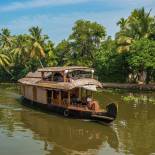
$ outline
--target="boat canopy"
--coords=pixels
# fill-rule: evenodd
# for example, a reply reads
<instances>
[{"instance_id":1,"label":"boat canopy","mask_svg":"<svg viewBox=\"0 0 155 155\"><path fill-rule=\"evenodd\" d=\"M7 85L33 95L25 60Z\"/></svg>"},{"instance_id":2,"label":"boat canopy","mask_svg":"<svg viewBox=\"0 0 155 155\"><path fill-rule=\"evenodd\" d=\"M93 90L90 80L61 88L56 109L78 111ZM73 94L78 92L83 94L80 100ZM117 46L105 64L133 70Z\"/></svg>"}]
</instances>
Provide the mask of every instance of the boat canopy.
<instances>
[{"instance_id":1,"label":"boat canopy","mask_svg":"<svg viewBox=\"0 0 155 155\"><path fill-rule=\"evenodd\" d=\"M95 88L100 87L101 89L102 85L99 81L98 81L92 78L88 77L83 77L79 79L73 79L69 81L69 82L65 80L59 81L54 81L46 80L46 77L50 77L48 76L52 74L49 72L63 72L65 73L66 71L69 72L77 70L91 71L93 73L94 70L92 68L76 66L69 66L65 67L48 67L39 69L35 72L30 72L23 78L17 81L20 83L25 85L29 85L36 86L48 89L55 89L70 90L76 88L82 87L85 89L94 91L98 90ZM44 72L44 78L41 77L43 77L41 72Z\"/></svg>"},{"instance_id":2,"label":"boat canopy","mask_svg":"<svg viewBox=\"0 0 155 155\"><path fill-rule=\"evenodd\" d=\"M82 86L82 88L92 91L97 91L96 85L86 85Z\"/></svg>"},{"instance_id":3,"label":"boat canopy","mask_svg":"<svg viewBox=\"0 0 155 155\"><path fill-rule=\"evenodd\" d=\"M92 72L90 71L95 71L91 68L80 66L67 66L65 67L47 67L39 69L38 68L38 72L67 72L65 71L69 72L78 70Z\"/></svg>"},{"instance_id":4,"label":"boat canopy","mask_svg":"<svg viewBox=\"0 0 155 155\"><path fill-rule=\"evenodd\" d=\"M41 79L37 78L23 78L18 81L22 84L32 85L41 87L49 89L57 89L70 90L78 87L82 87L86 89L93 90L91 91L96 91L96 88L99 87L101 88L102 86L102 84L98 81L94 79L89 78L83 79L78 79L71 82L58 82L42 81Z\"/></svg>"},{"instance_id":5,"label":"boat canopy","mask_svg":"<svg viewBox=\"0 0 155 155\"><path fill-rule=\"evenodd\" d=\"M91 89L95 91L96 90L95 87L100 87L101 89L102 85L99 81L98 81L94 79L88 78L84 78L86 79L78 79L71 82L47 82L41 81L37 83L38 86L48 88L55 89L59 89L70 90L75 88L82 87L86 89L90 89L89 90Z\"/></svg>"}]
</instances>

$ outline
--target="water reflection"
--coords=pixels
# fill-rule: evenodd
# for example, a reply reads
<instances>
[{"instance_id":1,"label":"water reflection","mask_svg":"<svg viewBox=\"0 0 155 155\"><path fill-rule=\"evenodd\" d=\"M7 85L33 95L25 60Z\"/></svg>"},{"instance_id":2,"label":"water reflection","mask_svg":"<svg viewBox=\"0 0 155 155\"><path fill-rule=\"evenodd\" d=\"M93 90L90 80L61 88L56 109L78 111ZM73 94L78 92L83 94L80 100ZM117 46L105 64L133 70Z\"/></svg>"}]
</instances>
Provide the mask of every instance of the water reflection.
<instances>
[{"instance_id":1,"label":"water reflection","mask_svg":"<svg viewBox=\"0 0 155 155\"><path fill-rule=\"evenodd\" d=\"M118 150L118 139L116 134L112 128L110 127L105 127L101 125L97 125L93 123L89 122L83 122L80 120L64 119L60 117L55 116L48 117L44 115L36 114L26 111L21 114L21 120L24 124L24 128L25 127L30 129L37 134L37 136L33 138L43 138L43 139L45 143L45 149L48 149L49 142L53 144L53 147L49 154L55 154L59 152L66 154L88 154L94 152L96 153L100 148L101 146L106 144L107 142L111 149L112 148L116 150Z\"/></svg>"}]
</instances>

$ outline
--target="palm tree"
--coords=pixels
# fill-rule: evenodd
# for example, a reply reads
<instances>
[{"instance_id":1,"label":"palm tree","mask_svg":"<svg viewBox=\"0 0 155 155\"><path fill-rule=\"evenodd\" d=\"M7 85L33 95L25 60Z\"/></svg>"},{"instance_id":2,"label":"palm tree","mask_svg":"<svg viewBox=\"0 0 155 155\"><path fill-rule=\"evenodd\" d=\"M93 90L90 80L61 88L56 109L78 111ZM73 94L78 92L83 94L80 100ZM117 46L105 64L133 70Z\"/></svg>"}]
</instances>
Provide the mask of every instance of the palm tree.
<instances>
[{"instance_id":1,"label":"palm tree","mask_svg":"<svg viewBox=\"0 0 155 155\"><path fill-rule=\"evenodd\" d=\"M129 18L129 22L130 30L132 30L133 31L135 35L133 37L136 39L144 38L148 38L149 37L153 27L152 26L153 22L154 24L154 18L150 17L151 10L148 11L150 12L146 12L144 8L144 7L140 9L136 9L132 12L130 17Z\"/></svg>"},{"instance_id":2,"label":"palm tree","mask_svg":"<svg viewBox=\"0 0 155 155\"><path fill-rule=\"evenodd\" d=\"M0 66L4 68L5 68L10 64L9 59L10 58L1 52L0 53Z\"/></svg>"},{"instance_id":3,"label":"palm tree","mask_svg":"<svg viewBox=\"0 0 155 155\"><path fill-rule=\"evenodd\" d=\"M17 35L19 36L15 36L13 42L12 51L11 49L11 54L13 54L14 61L21 62L19 63L26 64L24 63L28 60L25 58L28 58L28 54L30 49L29 48L30 41L29 40L29 36L25 35Z\"/></svg>"},{"instance_id":4,"label":"palm tree","mask_svg":"<svg viewBox=\"0 0 155 155\"><path fill-rule=\"evenodd\" d=\"M57 57L55 53L54 46L53 42L49 40L48 40L47 44L45 46L46 58L45 62L47 65L48 66L53 66L57 65Z\"/></svg>"},{"instance_id":5,"label":"palm tree","mask_svg":"<svg viewBox=\"0 0 155 155\"><path fill-rule=\"evenodd\" d=\"M118 27L119 25L121 30L122 28L122 30L126 27L127 23L128 20L123 18L121 18L117 23Z\"/></svg>"},{"instance_id":6,"label":"palm tree","mask_svg":"<svg viewBox=\"0 0 155 155\"><path fill-rule=\"evenodd\" d=\"M8 68L10 65L10 59L5 53L4 55L4 51L0 50L0 67L4 69L8 74L12 76L12 75L9 70Z\"/></svg>"},{"instance_id":7,"label":"palm tree","mask_svg":"<svg viewBox=\"0 0 155 155\"><path fill-rule=\"evenodd\" d=\"M0 35L0 39L1 45L0 43L1 48L10 48L11 46L12 39L11 34L9 29L5 28L4 27L1 31Z\"/></svg>"},{"instance_id":8,"label":"palm tree","mask_svg":"<svg viewBox=\"0 0 155 155\"><path fill-rule=\"evenodd\" d=\"M116 41L118 45L118 49L117 49L119 53L127 52L130 50L130 46L133 41L134 43L134 39L135 40L143 38L147 38L151 39L151 37L155 37L155 31L153 28L155 25L155 18L150 16L151 9L149 12L146 12L144 8L140 8L142 9L135 9L127 19L121 18L119 22L116 24L120 26L120 30L117 34L116 32Z\"/></svg>"},{"instance_id":9,"label":"palm tree","mask_svg":"<svg viewBox=\"0 0 155 155\"><path fill-rule=\"evenodd\" d=\"M30 55L31 57L36 59L39 60L40 63L42 67L43 67L42 63L40 59L45 57L44 44L46 39L48 39L48 37L46 36L42 36L41 34L42 30L37 26L38 27L33 27L29 29L30 34L31 46Z\"/></svg>"}]
</instances>

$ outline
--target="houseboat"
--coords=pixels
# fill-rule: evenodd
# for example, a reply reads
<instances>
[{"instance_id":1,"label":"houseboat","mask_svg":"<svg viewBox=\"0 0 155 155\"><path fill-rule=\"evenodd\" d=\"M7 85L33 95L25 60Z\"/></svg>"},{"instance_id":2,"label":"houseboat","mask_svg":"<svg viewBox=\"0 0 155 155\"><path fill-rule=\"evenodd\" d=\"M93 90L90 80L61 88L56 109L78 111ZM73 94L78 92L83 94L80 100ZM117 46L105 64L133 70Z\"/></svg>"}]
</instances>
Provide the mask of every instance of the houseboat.
<instances>
[{"instance_id":1,"label":"houseboat","mask_svg":"<svg viewBox=\"0 0 155 155\"><path fill-rule=\"evenodd\" d=\"M117 113L117 105L113 103L108 104L105 109L101 109L97 100L94 99L93 94L98 88L102 88L102 84L94 78L94 69L86 67L76 66L70 66L66 67L48 67L39 69L34 72L30 72L23 78L19 80L21 88L21 93L24 99L23 103L27 105L39 106L40 107L63 115L66 117L80 118L84 119L88 119L105 123L110 123L116 119Z\"/></svg>"}]
</instances>

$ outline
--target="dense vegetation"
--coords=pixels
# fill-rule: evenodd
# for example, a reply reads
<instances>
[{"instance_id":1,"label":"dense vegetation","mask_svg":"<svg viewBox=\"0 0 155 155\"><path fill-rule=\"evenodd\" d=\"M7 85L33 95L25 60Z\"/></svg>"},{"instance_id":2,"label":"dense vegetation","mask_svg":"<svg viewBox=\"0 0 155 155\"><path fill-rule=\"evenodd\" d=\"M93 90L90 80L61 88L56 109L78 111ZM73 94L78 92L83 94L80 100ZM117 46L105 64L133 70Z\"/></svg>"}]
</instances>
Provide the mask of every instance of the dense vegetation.
<instances>
[{"instance_id":1,"label":"dense vegetation","mask_svg":"<svg viewBox=\"0 0 155 155\"><path fill-rule=\"evenodd\" d=\"M24 76L30 71L35 71L38 67L53 66L76 65L82 65L92 67L96 69L96 73L101 81L114 82L143 82L147 83L155 81L155 17L151 16L151 11L148 12L143 8L140 9L136 9L132 11L130 16L126 19L122 18L119 20L117 24L120 28L119 32L117 32L114 39L106 34L106 28L98 23L85 20L80 20L76 21L72 29L72 32L66 40L62 40L58 45L54 45L47 35L42 35L42 30L38 27L33 27L29 29L29 34L13 35L11 33L7 28L2 29L0 35L0 81L15 81Z\"/></svg>"}]
</instances>

